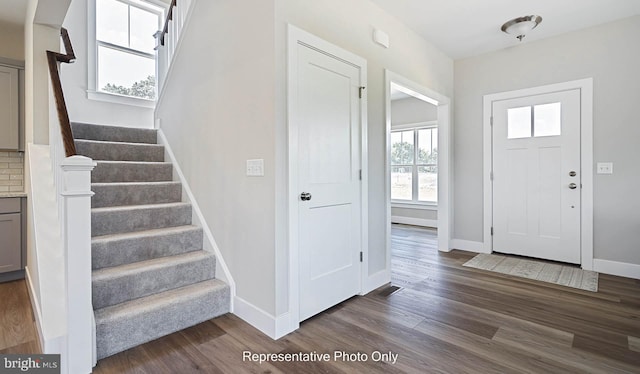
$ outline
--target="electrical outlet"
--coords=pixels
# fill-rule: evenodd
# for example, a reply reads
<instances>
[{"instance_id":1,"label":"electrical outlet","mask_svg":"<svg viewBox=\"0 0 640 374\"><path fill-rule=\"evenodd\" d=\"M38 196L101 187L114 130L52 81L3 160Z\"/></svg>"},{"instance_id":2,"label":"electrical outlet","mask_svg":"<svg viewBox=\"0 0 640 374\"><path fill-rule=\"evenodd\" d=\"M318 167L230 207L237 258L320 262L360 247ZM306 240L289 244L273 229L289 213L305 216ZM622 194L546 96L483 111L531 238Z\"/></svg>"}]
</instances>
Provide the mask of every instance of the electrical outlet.
<instances>
[{"instance_id":1,"label":"electrical outlet","mask_svg":"<svg viewBox=\"0 0 640 374\"><path fill-rule=\"evenodd\" d=\"M597 174L613 174L613 163L607 162L601 162L597 163Z\"/></svg>"},{"instance_id":2,"label":"electrical outlet","mask_svg":"<svg viewBox=\"0 0 640 374\"><path fill-rule=\"evenodd\" d=\"M262 159L253 159L251 160L247 160L246 163L246 175L249 176L254 176L256 177L261 176L259 177L264 176L264 160Z\"/></svg>"}]
</instances>

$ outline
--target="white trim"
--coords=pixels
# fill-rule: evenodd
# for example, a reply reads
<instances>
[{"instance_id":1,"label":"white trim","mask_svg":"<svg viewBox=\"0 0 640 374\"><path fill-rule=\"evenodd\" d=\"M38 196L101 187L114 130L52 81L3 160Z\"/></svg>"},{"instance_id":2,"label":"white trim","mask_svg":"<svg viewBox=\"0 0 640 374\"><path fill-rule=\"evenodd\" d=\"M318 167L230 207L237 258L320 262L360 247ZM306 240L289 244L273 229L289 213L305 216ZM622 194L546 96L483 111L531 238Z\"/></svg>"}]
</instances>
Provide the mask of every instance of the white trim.
<instances>
[{"instance_id":1,"label":"white trim","mask_svg":"<svg viewBox=\"0 0 640 374\"><path fill-rule=\"evenodd\" d=\"M297 46L301 43L347 62L359 68L360 72L360 85L367 88L367 61L359 56L332 44L318 37L288 23L287 28L288 41L287 48L287 107L288 129L288 176L289 198L288 202L289 222L289 317L290 325L288 331L295 331L299 326L299 284L298 201L296 192L298 188L297 164L298 146L298 128L293 120L295 107L297 68ZM367 92L365 88L360 103L360 130L361 164L362 176L360 184L361 212L361 250L363 254L363 261L360 265L360 291L368 281L368 260L369 256L368 245L368 169L367 116Z\"/></svg>"},{"instance_id":2,"label":"white trim","mask_svg":"<svg viewBox=\"0 0 640 374\"><path fill-rule=\"evenodd\" d=\"M488 252L486 250L483 242L472 241L459 239L451 239L451 248L461 250L478 253L491 253L490 251Z\"/></svg>"},{"instance_id":3,"label":"white trim","mask_svg":"<svg viewBox=\"0 0 640 374\"><path fill-rule=\"evenodd\" d=\"M156 100L152 100L122 95L116 94L100 91L95 91L87 90L87 99L125 105L142 107L149 108L155 108L156 104Z\"/></svg>"},{"instance_id":4,"label":"white trim","mask_svg":"<svg viewBox=\"0 0 640 374\"><path fill-rule=\"evenodd\" d=\"M16 68L20 70L25 70L25 61L23 60L17 60L0 56L0 66L10 67L12 68Z\"/></svg>"},{"instance_id":5,"label":"white trim","mask_svg":"<svg viewBox=\"0 0 640 374\"><path fill-rule=\"evenodd\" d=\"M291 320L291 313L285 313L277 317L276 317L256 306L250 303L238 296L234 296L235 309L234 314L243 320L273 339L276 340L292 332L291 327L294 323L294 320Z\"/></svg>"},{"instance_id":6,"label":"white trim","mask_svg":"<svg viewBox=\"0 0 640 374\"><path fill-rule=\"evenodd\" d=\"M294 326L299 325L299 321L293 319L293 313L287 312L275 318L274 325L275 323L274 331L274 335L269 337L276 340L296 330L291 327Z\"/></svg>"},{"instance_id":7,"label":"white trim","mask_svg":"<svg viewBox=\"0 0 640 374\"><path fill-rule=\"evenodd\" d=\"M580 141L581 151L581 182L582 186L581 197L581 265L584 270L593 270L593 151L593 78L584 79L493 94L484 95L483 100L483 184L484 196L483 203L484 209L483 237L484 253L492 253L492 247L491 227L493 219L492 183L490 179L490 173L492 169L492 138L491 123L492 103L496 101L576 89L580 89L581 125L581 137Z\"/></svg>"},{"instance_id":8,"label":"white trim","mask_svg":"<svg viewBox=\"0 0 640 374\"><path fill-rule=\"evenodd\" d=\"M238 296L233 297L235 306L233 313L234 314L243 320L259 330L268 336L275 339L275 317L258 307L250 303Z\"/></svg>"},{"instance_id":9,"label":"white trim","mask_svg":"<svg viewBox=\"0 0 640 374\"><path fill-rule=\"evenodd\" d=\"M87 73L87 96L90 100L89 93L92 92L96 92L97 82L97 49L96 26L96 0L89 0L87 3Z\"/></svg>"},{"instance_id":10,"label":"white trim","mask_svg":"<svg viewBox=\"0 0 640 374\"><path fill-rule=\"evenodd\" d=\"M581 201L581 240L582 248L581 265L584 270L592 270L594 257L593 236L593 146L593 78L583 79L580 85L581 93L581 173L582 177L581 182L582 186Z\"/></svg>"},{"instance_id":11,"label":"white trim","mask_svg":"<svg viewBox=\"0 0 640 374\"><path fill-rule=\"evenodd\" d=\"M396 131L416 129L429 128L437 128L438 124L438 120L434 120L432 121L427 121L414 123L400 124L392 125L391 127L391 131Z\"/></svg>"},{"instance_id":12,"label":"white trim","mask_svg":"<svg viewBox=\"0 0 640 374\"><path fill-rule=\"evenodd\" d=\"M149 12L156 13L156 9L152 7L161 8L162 16L165 17L168 9L168 3L162 0L137 0L139 1L134 1L129 4L131 5L140 8ZM144 3L148 3L150 5L145 5ZM161 21L164 22L164 19Z\"/></svg>"},{"instance_id":13,"label":"white trim","mask_svg":"<svg viewBox=\"0 0 640 374\"><path fill-rule=\"evenodd\" d=\"M629 278L640 279L640 265L638 264L626 263L600 259L593 259L593 271L608 274Z\"/></svg>"},{"instance_id":14,"label":"white trim","mask_svg":"<svg viewBox=\"0 0 640 374\"><path fill-rule=\"evenodd\" d=\"M174 176L181 182L183 190L183 194L192 207L192 216L194 224L198 225L203 229L204 237L203 249L209 252L213 252L216 258L216 277L229 285L231 298L230 303L230 312L234 312L234 301L236 293L236 285L231 273L225 261L209 227L182 171L169 143L162 130L158 128L157 132L158 136L158 144L164 145L165 149L165 157L169 159L173 166ZM156 126L160 126L160 120L156 119Z\"/></svg>"},{"instance_id":15,"label":"white trim","mask_svg":"<svg viewBox=\"0 0 640 374\"><path fill-rule=\"evenodd\" d=\"M437 225L438 231L438 250L446 252L451 250L451 238L450 229L453 223L453 196L452 192L453 182L449 167L452 163L451 130L450 124L451 112L450 98L416 83L411 80L389 70L385 68L385 114L386 118L385 159L385 188L386 214L385 218L386 226L386 271L390 273L391 269L391 201L390 180L391 176L390 155L391 147L390 143L391 125L391 87L437 106L438 142L439 149L438 160L438 203L437 207L438 215Z\"/></svg>"},{"instance_id":16,"label":"white trim","mask_svg":"<svg viewBox=\"0 0 640 374\"><path fill-rule=\"evenodd\" d=\"M40 307L40 303L36 300L34 288L28 267L25 267L25 273L28 292L30 299L38 336L38 343L41 351L45 354L62 354L63 357L66 349L66 335L59 336L48 340L45 338L42 326L43 320L43 316ZM62 359L66 361L66 358Z\"/></svg>"},{"instance_id":17,"label":"white trim","mask_svg":"<svg viewBox=\"0 0 640 374\"><path fill-rule=\"evenodd\" d=\"M25 267L25 276L27 284L28 292L30 299L38 336L38 342L40 350L44 352L44 341L45 343L44 335L42 329L42 315L39 302L36 299L35 295L35 291L28 267Z\"/></svg>"},{"instance_id":18,"label":"white trim","mask_svg":"<svg viewBox=\"0 0 640 374\"><path fill-rule=\"evenodd\" d=\"M424 210L428 210L437 211L438 209L438 205L436 204L422 203L404 202L400 202L392 200L391 203L391 207L394 208L407 209Z\"/></svg>"},{"instance_id":19,"label":"white trim","mask_svg":"<svg viewBox=\"0 0 640 374\"><path fill-rule=\"evenodd\" d=\"M437 228L438 220L428 219L416 218L412 217L396 216L391 216L391 223L394 223L410 225L426 227Z\"/></svg>"},{"instance_id":20,"label":"white trim","mask_svg":"<svg viewBox=\"0 0 640 374\"><path fill-rule=\"evenodd\" d=\"M394 73L390 71L385 69L387 71L393 74L397 75L397 79L393 80L392 85L388 88L392 88L405 94L423 101L425 101L433 105L438 106L440 101L432 95L428 93L420 92L420 90L414 88L419 88L419 85ZM400 79L405 79L405 83L397 83Z\"/></svg>"}]
</instances>

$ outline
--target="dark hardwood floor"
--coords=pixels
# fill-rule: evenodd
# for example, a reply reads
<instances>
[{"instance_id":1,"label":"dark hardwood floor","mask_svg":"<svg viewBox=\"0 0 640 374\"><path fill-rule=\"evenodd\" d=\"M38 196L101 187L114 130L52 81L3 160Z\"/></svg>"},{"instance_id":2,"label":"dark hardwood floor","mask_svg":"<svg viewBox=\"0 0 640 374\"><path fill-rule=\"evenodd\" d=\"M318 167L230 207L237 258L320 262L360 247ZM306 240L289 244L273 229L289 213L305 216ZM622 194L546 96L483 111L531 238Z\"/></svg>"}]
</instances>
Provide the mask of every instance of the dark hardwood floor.
<instances>
[{"instance_id":1,"label":"dark hardwood floor","mask_svg":"<svg viewBox=\"0 0 640 374\"><path fill-rule=\"evenodd\" d=\"M299 330L275 342L233 315L226 315L102 360L95 369L96 373L439 373L640 373L640 281L601 274L597 293L463 267L474 254L461 251L441 253L436 250L436 233L432 231L409 226L394 225L392 231L393 286L383 287L363 297L355 297L304 322ZM243 350L258 353L291 353L302 352L331 353L338 351L368 354L368 361L331 360L327 362L272 362L260 364L243 360ZM33 340L14 328L15 318L6 316L4 285L0 285L2 306L0 343L6 344L13 338L26 342ZM398 354L397 360L374 361L374 352Z\"/></svg>"},{"instance_id":2,"label":"dark hardwood floor","mask_svg":"<svg viewBox=\"0 0 640 374\"><path fill-rule=\"evenodd\" d=\"M5 354L17 354L40 353L39 343L37 341L37 335L25 280L19 280L0 284L0 355Z\"/></svg>"}]
</instances>

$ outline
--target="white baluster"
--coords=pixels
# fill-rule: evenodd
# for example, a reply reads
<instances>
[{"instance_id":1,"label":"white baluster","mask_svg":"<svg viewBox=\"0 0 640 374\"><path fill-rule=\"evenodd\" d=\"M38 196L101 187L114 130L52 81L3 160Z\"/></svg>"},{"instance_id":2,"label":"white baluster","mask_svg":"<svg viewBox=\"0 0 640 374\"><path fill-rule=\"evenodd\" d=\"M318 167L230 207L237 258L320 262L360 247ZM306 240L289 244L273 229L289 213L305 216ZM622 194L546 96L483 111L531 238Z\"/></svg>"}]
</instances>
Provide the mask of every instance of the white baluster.
<instances>
[{"instance_id":1,"label":"white baluster","mask_svg":"<svg viewBox=\"0 0 640 374\"><path fill-rule=\"evenodd\" d=\"M167 74L178 44L181 33L185 23L189 11L194 2L193 0L180 0L177 6L172 9L172 19L167 24L167 32L164 36L164 45L160 44L159 39L163 34L156 34L157 43L156 44L156 69L158 96L164 87L166 75Z\"/></svg>"}]
</instances>

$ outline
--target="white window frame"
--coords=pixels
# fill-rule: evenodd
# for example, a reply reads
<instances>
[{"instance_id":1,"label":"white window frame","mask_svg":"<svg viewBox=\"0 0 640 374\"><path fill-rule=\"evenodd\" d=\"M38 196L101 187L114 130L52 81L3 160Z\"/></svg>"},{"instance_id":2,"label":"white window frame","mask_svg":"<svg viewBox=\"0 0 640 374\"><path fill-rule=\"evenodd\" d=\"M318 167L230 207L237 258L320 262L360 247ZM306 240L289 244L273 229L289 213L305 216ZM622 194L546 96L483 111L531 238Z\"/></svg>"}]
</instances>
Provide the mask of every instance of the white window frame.
<instances>
[{"instance_id":1,"label":"white window frame","mask_svg":"<svg viewBox=\"0 0 640 374\"><path fill-rule=\"evenodd\" d=\"M422 201L418 200L419 196L419 183L418 166L433 166L438 167L438 163L432 164L417 164L417 156L419 147L418 142L418 131L424 129L429 129L438 128L437 120L417 123L392 126L391 133L405 131L413 131L414 141L414 157L412 165L395 165L391 164L391 160L389 160L390 171L394 166L406 166L412 168L412 200L405 200L391 199L391 206L395 208L403 208L427 210L438 210L438 201Z\"/></svg>"},{"instance_id":2,"label":"white window frame","mask_svg":"<svg viewBox=\"0 0 640 374\"><path fill-rule=\"evenodd\" d=\"M156 100L147 99L123 95L98 90L98 49L99 45L125 52L140 55L139 51L119 46L104 42L98 42L96 35L96 0L89 0L87 8L87 21L88 26L87 41L87 95L88 99L113 103L142 107L149 108L155 108ZM168 5L160 0L139 0L157 6L161 7L166 10L160 15L159 26L159 30L164 19ZM115 0L129 5L137 7L141 9L154 12L152 8L143 8L138 2L126 0ZM156 83L157 81L157 54L154 54L154 60L156 67ZM149 57L149 54L143 54L144 57Z\"/></svg>"}]
</instances>

